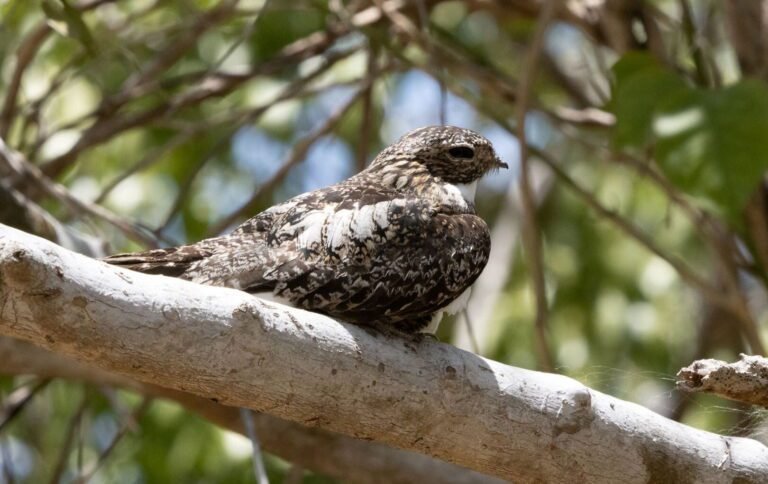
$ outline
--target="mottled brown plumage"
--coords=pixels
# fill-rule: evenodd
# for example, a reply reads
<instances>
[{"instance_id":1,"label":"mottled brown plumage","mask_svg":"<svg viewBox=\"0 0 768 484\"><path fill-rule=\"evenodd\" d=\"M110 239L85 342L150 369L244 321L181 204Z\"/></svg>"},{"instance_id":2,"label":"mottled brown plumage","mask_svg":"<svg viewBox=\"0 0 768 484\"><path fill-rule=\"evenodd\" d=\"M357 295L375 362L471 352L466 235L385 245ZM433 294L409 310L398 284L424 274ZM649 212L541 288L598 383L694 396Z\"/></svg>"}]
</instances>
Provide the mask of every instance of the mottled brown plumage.
<instances>
[{"instance_id":1,"label":"mottled brown plumage","mask_svg":"<svg viewBox=\"0 0 768 484\"><path fill-rule=\"evenodd\" d=\"M474 213L474 183L490 170L507 166L497 158L489 141L473 131L449 126L436 126L414 130L380 153L367 169L341 183L292 198L249 219L230 234L179 247L107 257L107 262L143 272L173 276L205 284L231 287L268 297L356 324L388 327L407 332L418 332L447 311L461 309L448 306L461 297L481 273L488 259L490 240L488 225ZM470 185L463 194L460 185Z\"/></svg>"}]
</instances>

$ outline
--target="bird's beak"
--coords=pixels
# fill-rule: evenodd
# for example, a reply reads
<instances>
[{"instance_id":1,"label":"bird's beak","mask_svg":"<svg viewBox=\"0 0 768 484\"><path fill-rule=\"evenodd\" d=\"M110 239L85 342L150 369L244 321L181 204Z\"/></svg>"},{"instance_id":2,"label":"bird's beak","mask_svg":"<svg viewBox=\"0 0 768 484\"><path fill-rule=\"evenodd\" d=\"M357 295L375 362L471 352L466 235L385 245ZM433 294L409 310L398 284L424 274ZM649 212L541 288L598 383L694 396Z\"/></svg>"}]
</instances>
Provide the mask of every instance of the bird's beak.
<instances>
[{"instance_id":1,"label":"bird's beak","mask_svg":"<svg viewBox=\"0 0 768 484\"><path fill-rule=\"evenodd\" d=\"M495 161L495 168L500 169L500 168L509 169L508 164L502 161L497 157Z\"/></svg>"}]
</instances>

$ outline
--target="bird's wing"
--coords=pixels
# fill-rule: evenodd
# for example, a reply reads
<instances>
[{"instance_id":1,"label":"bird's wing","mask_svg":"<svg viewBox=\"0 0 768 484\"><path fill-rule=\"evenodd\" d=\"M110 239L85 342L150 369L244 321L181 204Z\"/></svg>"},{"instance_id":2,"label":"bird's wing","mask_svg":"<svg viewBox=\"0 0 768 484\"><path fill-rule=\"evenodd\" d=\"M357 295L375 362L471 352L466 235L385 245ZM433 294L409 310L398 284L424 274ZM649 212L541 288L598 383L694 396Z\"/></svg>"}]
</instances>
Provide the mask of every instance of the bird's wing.
<instances>
[{"instance_id":1,"label":"bird's wing","mask_svg":"<svg viewBox=\"0 0 768 484\"><path fill-rule=\"evenodd\" d=\"M398 324L407 331L425 324L424 319L456 298L475 280L487 261L490 241L487 225L475 214L446 212L422 197L408 196L390 189L366 184L345 183L305 194L273 207L245 222L231 234L185 246L109 257L105 261L139 271L179 277L205 284L231 287L254 293L270 291L298 306L360 324Z\"/></svg>"},{"instance_id":2,"label":"bird's wing","mask_svg":"<svg viewBox=\"0 0 768 484\"><path fill-rule=\"evenodd\" d=\"M319 192L302 200L275 218L268 232L269 262L250 274L258 276L244 283L242 289L253 292L269 290L303 308L322 312L360 324L371 324L419 319L440 309L457 297L475 280L487 261L490 243L487 225L474 214L444 212L428 200L368 185L352 186L335 187L331 194Z\"/></svg>"}]
</instances>

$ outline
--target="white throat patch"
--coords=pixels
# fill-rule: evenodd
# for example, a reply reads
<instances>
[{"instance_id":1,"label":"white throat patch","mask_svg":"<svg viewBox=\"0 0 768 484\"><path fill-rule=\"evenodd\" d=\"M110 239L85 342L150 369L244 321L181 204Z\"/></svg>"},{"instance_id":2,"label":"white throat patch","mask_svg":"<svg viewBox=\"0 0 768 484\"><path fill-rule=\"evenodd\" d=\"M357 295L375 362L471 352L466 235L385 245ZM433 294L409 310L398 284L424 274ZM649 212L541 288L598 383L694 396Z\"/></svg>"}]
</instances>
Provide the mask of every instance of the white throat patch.
<instances>
[{"instance_id":1,"label":"white throat patch","mask_svg":"<svg viewBox=\"0 0 768 484\"><path fill-rule=\"evenodd\" d=\"M462 209L466 209L470 206L474 205L474 201L477 184L477 181L467 184L463 184L443 183L441 187L440 195L440 202L448 206L461 207Z\"/></svg>"},{"instance_id":2,"label":"white throat patch","mask_svg":"<svg viewBox=\"0 0 768 484\"><path fill-rule=\"evenodd\" d=\"M476 193L477 185L477 180L467 184L457 184L455 185L458 189L465 200L470 203L474 203Z\"/></svg>"}]
</instances>

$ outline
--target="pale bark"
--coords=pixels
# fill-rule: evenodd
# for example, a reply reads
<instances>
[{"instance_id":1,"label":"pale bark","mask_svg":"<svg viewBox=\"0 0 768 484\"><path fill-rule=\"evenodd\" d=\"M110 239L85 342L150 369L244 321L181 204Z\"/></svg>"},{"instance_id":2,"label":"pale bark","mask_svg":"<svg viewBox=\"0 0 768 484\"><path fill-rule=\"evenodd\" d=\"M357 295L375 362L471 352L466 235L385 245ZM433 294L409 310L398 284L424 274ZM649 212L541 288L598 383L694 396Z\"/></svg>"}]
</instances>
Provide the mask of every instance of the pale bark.
<instances>
[{"instance_id":1,"label":"pale bark","mask_svg":"<svg viewBox=\"0 0 768 484\"><path fill-rule=\"evenodd\" d=\"M754 440L716 435L672 422L644 408L597 392L566 377L513 368L430 340L412 341L383 335L315 314L263 302L236 290L201 286L174 279L128 272L70 252L43 240L3 226L0 230L0 332L141 381L188 392L231 405L244 406L288 420L432 455L479 471L520 482L734 482L768 482L768 448Z\"/></svg>"},{"instance_id":2,"label":"pale bark","mask_svg":"<svg viewBox=\"0 0 768 484\"><path fill-rule=\"evenodd\" d=\"M500 484L504 481L420 454L397 449L381 444L363 441L319 429L312 429L258 412L254 417L255 428L262 446L268 451L306 469L348 481L362 484L444 482L467 484ZM21 375L31 374L46 378L65 378L100 385L118 386L149 396L170 399L217 425L241 433L245 433L238 408L227 406L193 394L144 383L97 368L62 355L50 352L24 341L8 337L0 337L0 374Z\"/></svg>"},{"instance_id":3,"label":"pale bark","mask_svg":"<svg viewBox=\"0 0 768 484\"><path fill-rule=\"evenodd\" d=\"M742 354L739 362L730 363L713 359L698 360L678 372L677 387L690 392L703 392L716 394L725 398L768 408L768 359L760 356Z\"/></svg>"}]
</instances>

